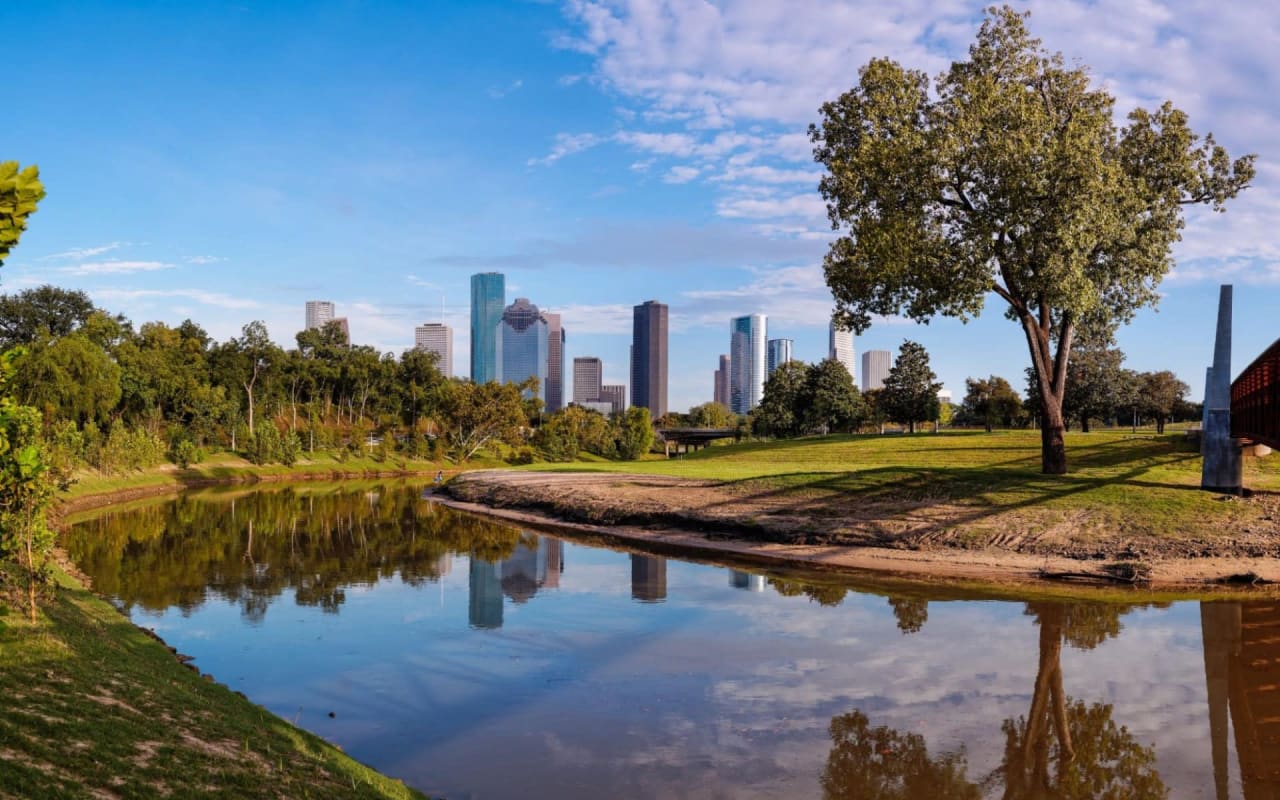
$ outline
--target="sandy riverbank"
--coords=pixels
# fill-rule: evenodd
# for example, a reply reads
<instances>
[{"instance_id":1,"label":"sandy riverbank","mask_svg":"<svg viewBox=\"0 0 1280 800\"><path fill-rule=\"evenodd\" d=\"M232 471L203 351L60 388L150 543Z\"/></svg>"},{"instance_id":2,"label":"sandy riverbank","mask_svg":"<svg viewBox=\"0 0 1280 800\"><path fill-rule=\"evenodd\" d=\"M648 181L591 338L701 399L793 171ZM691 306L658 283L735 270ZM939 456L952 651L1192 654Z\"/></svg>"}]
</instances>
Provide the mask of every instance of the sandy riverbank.
<instances>
[{"instance_id":1,"label":"sandy riverbank","mask_svg":"<svg viewBox=\"0 0 1280 800\"><path fill-rule=\"evenodd\" d=\"M588 534L685 550L702 555L719 554L768 566L788 566L852 572L866 570L945 578L1029 582L1048 579L1126 581L1136 577L1155 586L1183 587L1246 582L1280 582L1280 526L1228 532L1201 528L1194 520L1168 536L1126 535L1122 525L1110 530L1099 527L1087 514L1037 513L1035 509L977 509L954 503L844 503L829 497L813 499L782 491L760 491L725 482L651 475L490 471L467 472L447 485L449 505L518 522L559 525ZM1272 496L1222 502L1254 502L1280 506ZM1280 519L1280 509L1267 509L1263 520Z\"/></svg>"}]
</instances>

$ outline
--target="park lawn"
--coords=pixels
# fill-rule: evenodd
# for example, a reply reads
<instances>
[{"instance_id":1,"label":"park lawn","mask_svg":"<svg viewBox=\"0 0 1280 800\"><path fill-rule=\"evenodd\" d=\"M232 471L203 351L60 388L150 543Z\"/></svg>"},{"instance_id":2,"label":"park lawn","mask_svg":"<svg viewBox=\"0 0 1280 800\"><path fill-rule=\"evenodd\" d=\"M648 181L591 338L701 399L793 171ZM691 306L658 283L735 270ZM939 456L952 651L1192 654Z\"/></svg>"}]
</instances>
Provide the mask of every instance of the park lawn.
<instances>
[{"instance_id":1,"label":"park lawn","mask_svg":"<svg viewBox=\"0 0 1280 800\"><path fill-rule=\"evenodd\" d=\"M0 705L0 797L29 798L136 797L229 798L422 798L421 794L358 763L314 735L297 728L228 689L203 678L179 663L168 649L63 573L55 596L45 601L39 625L32 627L16 609L0 619L0 689L6 701Z\"/></svg>"},{"instance_id":2,"label":"park lawn","mask_svg":"<svg viewBox=\"0 0 1280 800\"><path fill-rule=\"evenodd\" d=\"M543 464L534 469L641 473L720 481L744 497L771 495L812 501L808 506L821 514L823 499L854 497L875 505L913 507L942 504L973 509L975 522L989 514L1036 516L1040 526L1069 522L1087 513L1088 525L1116 534L1176 535L1204 530L1207 525L1248 525L1265 512L1257 505L1235 502L1199 489L1201 462L1198 450L1181 432L1161 434L1139 430L1067 434L1070 473L1063 477L1041 475L1039 431L947 432L939 434L834 436L716 446L678 458L632 462ZM1245 487L1260 493L1280 492L1280 453L1269 457L1245 460Z\"/></svg>"}]
</instances>

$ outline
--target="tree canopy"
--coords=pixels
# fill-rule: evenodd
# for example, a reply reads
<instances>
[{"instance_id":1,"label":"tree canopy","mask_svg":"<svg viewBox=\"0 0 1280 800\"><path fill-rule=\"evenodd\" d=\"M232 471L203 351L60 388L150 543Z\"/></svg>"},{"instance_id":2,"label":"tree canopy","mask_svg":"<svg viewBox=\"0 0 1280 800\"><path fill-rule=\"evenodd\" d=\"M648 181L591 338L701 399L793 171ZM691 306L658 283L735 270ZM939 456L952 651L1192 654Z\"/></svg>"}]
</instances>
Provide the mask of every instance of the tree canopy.
<instances>
[{"instance_id":1,"label":"tree canopy","mask_svg":"<svg viewBox=\"0 0 1280 800\"><path fill-rule=\"evenodd\" d=\"M928 354L922 345L909 341L904 341L897 358L886 376L881 396L881 403L887 416L892 420L908 424L910 431L914 433L917 423L936 419L939 407L938 392L942 384L936 380L937 376L930 368Z\"/></svg>"},{"instance_id":2,"label":"tree canopy","mask_svg":"<svg viewBox=\"0 0 1280 800\"><path fill-rule=\"evenodd\" d=\"M1201 138L1190 129L1186 115L1167 102L1155 111L1135 109L1122 129L1113 120L1114 97L1091 84L1086 67L1068 65L1061 54L1047 52L1026 28L1027 15L1006 7L990 9L965 60L957 61L935 79L933 97L926 74L881 57L861 68L858 85L821 107L821 121L809 129L816 160L828 169L820 184L833 228L845 232L831 244L823 269L836 302L835 322L862 332L876 315L903 315L922 322L938 314L966 319L979 315L989 294L998 296L1026 339L1042 402L1042 470L1062 474L1067 469L1062 409L1072 342L1080 324L1109 328L1129 320L1138 309L1156 303L1158 284L1172 266L1171 246L1180 238L1186 204L1208 204L1219 210L1254 177L1254 156L1232 160L1211 134Z\"/></svg>"},{"instance_id":3,"label":"tree canopy","mask_svg":"<svg viewBox=\"0 0 1280 800\"><path fill-rule=\"evenodd\" d=\"M16 161L0 161L0 264L1 266L26 229L28 217L36 211L39 201L45 197L45 190L39 179L38 167L31 165L22 169Z\"/></svg>"}]
</instances>

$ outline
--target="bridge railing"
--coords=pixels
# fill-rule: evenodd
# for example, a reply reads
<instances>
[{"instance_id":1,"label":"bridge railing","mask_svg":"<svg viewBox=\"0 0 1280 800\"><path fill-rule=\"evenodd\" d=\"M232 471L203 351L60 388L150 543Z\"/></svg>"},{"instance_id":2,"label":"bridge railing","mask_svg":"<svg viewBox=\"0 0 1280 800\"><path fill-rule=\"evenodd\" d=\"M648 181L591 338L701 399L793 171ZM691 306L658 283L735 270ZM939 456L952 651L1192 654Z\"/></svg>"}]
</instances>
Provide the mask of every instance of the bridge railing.
<instances>
[{"instance_id":1,"label":"bridge railing","mask_svg":"<svg viewBox=\"0 0 1280 800\"><path fill-rule=\"evenodd\" d=\"M1233 437L1249 439L1280 450L1280 340L1277 340L1245 369L1231 385L1231 424Z\"/></svg>"}]
</instances>

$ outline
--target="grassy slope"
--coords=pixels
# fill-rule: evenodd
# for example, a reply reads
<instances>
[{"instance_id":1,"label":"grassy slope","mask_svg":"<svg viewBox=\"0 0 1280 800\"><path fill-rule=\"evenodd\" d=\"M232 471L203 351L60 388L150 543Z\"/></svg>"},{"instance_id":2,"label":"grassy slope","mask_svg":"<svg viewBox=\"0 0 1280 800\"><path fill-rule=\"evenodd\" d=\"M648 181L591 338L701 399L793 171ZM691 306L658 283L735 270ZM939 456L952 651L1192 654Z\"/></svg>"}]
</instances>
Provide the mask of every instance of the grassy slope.
<instances>
[{"instance_id":1,"label":"grassy slope","mask_svg":"<svg viewBox=\"0 0 1280 800\"><path fill-rule=\"evenodd\" d=\"M45 619L34 630L17 614L6 615L0 637L0 722L0 797L151 797L410 798L423 796L361 765L313 735L296 728L245 699L181 666L170 652L106 604L64 577L62 587L44 609Z\"/></svg>"},{"instance_id":2,"label":"grassy slope","mask_svg":"<svg viewBox=\"0 0 1280 800\"><path fill-rule=\"evenodd\" d=\"M951 432L942 434L843 436L713 447L678 459L620 463L579 462L570 464L538 465L538 469L650 473L733 482L741 493L780 493L819 502L825 497L857 496L874 503L953 503L974 509L974 523L986 514L1011 513L1059 518L1087 508L1091 522L1114 531L1160 534L1248 520L1260 507L1227 501L1199 489L1201 461L1198 452L1180 432L1157 436L1152 432L1111 431L1068 434L1069 476L1045 476L1039 472L1039 432L1032 431L1009 432ZM1280 456L1245 460L1245 485L1260 492L1280 492Z\"/></svg>"}]
</instances>

